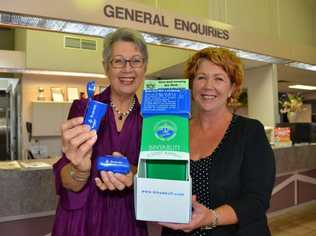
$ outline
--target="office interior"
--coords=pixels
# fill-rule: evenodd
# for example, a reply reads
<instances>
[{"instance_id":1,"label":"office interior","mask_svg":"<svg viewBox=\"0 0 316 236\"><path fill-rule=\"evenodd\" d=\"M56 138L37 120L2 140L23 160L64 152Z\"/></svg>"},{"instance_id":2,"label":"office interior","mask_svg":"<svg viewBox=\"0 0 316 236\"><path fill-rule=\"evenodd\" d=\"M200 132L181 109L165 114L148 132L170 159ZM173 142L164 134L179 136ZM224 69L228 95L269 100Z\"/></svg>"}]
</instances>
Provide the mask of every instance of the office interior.
<instances>
[{"instance_id":1,"label":"office interior","mask_svg":"<svg viewBox=\"0 0 316 236\"><path fill-rule=\"evenodd\" d=\"M234 1L202 0L197 1L181 0L147 0L107 1L101 4L96 0L89 3L82 1L66 1L65 9L77 9L68 15L56 20L77 24L74 28L64 26L67 30L51 28L56 17L49 15L49 10L44 10L45 6L36 5L37 1L32 0L34 10L27 8L21 10L25 3L21 0L11 1L4 0L0 7L0 181L0 189L7 189L0 203L0 232L16 232L12 235L44 235L50 233L57 199L53 184L52 165L60 156L61 151L60 138L60 125L66 118L72 99L70 95L72 90L78 95L85 92L85 84L90 80L97 81L97 93L109 85L103 72L102 61L102 41L104 36L119 25L109 23L103 24L84 21L85 16L75 16L76 12L93 12L97 6L104 6L107 2L136 9L145 9L167 15L174 15L197 22L207 21L225 28L231 32L231 40L205 39L201 35L194 40L185 33L179 31L177 35L169 35L162 32L156 33L149 27L122 21L119 26L132 27L145 33L149 51L149 61L146 79L183 79L183 70L185 62L197 49L209 46L222 46L235 50L242 59L245 69L245 79L242 91L247 101L233 108L239 114L260 120L265 126L276 156L277 178L268 215L273 219L296 209L314 208L316 194L316 90L295 89L288 87L295 85L316 86L316 2L312 0L294 1L271 0L261 1L238 0ZM289 122L287 116L280 113L279 100L282 94L302 94L304 106L293 122ZM288 127L291 132L290 141L282 142L277 141L272 131L277 127ZM300 235L295 231L290 233L271 224L278 231L273 235ZM315 221L303 232L310 236L316 232ZM56 88L61 91L62 99L53 101L53 92ZM158 235L159 228L154 225L150 234ZM87 25L102 27L102 29L91 31ZM82 42L86 42L88 46L84 49ZM77 48L71 42L79 43ZM141 99L140 89L137 94Z\"/></svg>"}]
</instances>

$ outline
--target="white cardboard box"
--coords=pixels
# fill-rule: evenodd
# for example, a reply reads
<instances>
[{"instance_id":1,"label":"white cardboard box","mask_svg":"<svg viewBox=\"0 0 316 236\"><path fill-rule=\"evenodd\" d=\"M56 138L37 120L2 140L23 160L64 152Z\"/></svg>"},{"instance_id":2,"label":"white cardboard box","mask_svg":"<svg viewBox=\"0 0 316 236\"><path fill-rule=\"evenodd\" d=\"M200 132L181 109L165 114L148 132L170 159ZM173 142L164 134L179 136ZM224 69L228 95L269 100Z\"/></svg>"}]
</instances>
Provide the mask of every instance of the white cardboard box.
<instances>
[{"instance_id":1,"label":"white cardboard box","mask_svg":"<svg viewBox=\"0 0 316 236\"><path fill-rule=\"evenodd\" d=\"M144 175L145 172L143 168L144 162L139 163L138 173L134 178L134 190L135 212L137 220L180 223L189 223L191 219L192 205L192 198L191 179L189 175L186 181L146 178Z\"/></svg>"}]
</instances>

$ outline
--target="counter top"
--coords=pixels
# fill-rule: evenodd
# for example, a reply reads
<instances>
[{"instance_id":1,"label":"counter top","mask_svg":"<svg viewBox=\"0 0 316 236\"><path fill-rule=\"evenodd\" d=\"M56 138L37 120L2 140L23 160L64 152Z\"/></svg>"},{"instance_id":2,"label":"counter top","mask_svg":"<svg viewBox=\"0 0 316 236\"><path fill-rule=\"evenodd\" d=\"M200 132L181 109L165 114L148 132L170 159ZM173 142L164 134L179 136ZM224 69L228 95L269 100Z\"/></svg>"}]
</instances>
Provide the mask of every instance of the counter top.
<instances>
[{"instance_id":1,"label":"counter top","mask_svg":"<svg viewBox=\"0 0 316 236\"><path fill-rule=\"evenodd\" d=\"M292 142L291 144L277 145L272 144L272 146L271 144L272 149L277 149L288 148L297 147L312 146L316 146L316 143L297 143L293 145L292 146Z\"/></svg>"},{"instance_id":2,"label":"counter top","mask_svg":"<svg viewBox=\"0 0 316 236\"><path fill-rule=\"evenodd\" d=\"M52 172L52 165L60 158L48 158L46 159L40 159L20 161L8 161L0 162L0 188L2 191L0 203L0 222L22 219L38 216L53 215L55 211L57 200L54 183L54 178Z\"/></svg>"},{"instance_id":3,"label":"counter top","mask_svg":"<svg viewBox=\"0 0 316 236\"><path fill-rule=\"evenodd\" d=\"M31 217L45 215L50 215L54 214L57 201L54 184L54 180L51 168L42 169L22 168L21 169L9 170L0 170L0 187L1 191L0 210L0 222L29 218Z\"/></svg>"},{"instance_id":4,"label":"counter top","mask_svg":"<svg viewBox=\"0 0 316 236\"><path fill-rule=\"evenodd\" d=\"M0 161L0 170L20 170L24 171L42 169L52 169L52 165L60 158L48 158L44 159L36 159L32 160L14 161Z\"/></svg>"},{"instance_id":5,"label":"counter top","mask_svg":"<svg viewBox=\"0 0 316 236\"><path fill-rule=\"evenodd\" d=\"M278 175L283 174L291 173L292 172L311 169L315 169L316 167L316 146L315 144L309 145L310 144L306 145L296 145L288 147L278 148L274 149L276 165L276 171Z\"/></svg>"},{"instance_id":6,"label":"counter top","mask_svg":"<svg viewBox=\"0 0 316 236\"><path fill-rule=\"evenodd\" d=\"M52 170L52 166L59 158L51 158L49 159L39 159L27 161L19 161L11 162L16 168L2 170L0 162L0 187L1 191L0 208L0 222L13 221L11 220L30 218L37 216L53 215L54 214L58 198L55 193L54 178ZM316 169L316 145L311 145L297 145L288 147L274 148L276 164L277 175L281 175L295 172L303 170ZM37 165L40 163L45 163L45 166Z\"/></svg>"}]
</instances>

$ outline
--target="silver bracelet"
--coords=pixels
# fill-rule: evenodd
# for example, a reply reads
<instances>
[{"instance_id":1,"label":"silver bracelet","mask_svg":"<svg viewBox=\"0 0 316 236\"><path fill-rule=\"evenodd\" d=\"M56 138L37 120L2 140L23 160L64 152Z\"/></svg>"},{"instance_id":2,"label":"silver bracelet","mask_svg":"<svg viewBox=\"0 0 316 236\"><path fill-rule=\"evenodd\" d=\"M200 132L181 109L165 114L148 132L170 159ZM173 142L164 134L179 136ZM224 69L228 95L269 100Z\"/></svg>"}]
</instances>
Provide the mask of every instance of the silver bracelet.
<instances>
[{"instance_id":1,"label":"silver bracelet","mask_svg":"<svg viewBox=\"0 0 316 236\"><path fill-rule=\"evenodd\" d=\"M82 171L83 175L81 173L81 175L77 173L77 172L72 164L70 164L70 170L69 175L70 175L72 179L78 182L86 182L88 179L90 175L91 174L87 171L88 172L83 172Z\"/></svg>"},{"instance_id":2,"label":"silver bracelet","mask_svg":"<svg viewBox=\"0 0 316 236\"><path fill-rule=\"evenodd\" d=\"M219 219L219 216L217 212L215 211L217 210L210 209L211 214L212 212L213 219L211 223L211 224L204 226L201 227L202 230L209 230L214 228L217 227Z\"/></svg>"}]
</instances>

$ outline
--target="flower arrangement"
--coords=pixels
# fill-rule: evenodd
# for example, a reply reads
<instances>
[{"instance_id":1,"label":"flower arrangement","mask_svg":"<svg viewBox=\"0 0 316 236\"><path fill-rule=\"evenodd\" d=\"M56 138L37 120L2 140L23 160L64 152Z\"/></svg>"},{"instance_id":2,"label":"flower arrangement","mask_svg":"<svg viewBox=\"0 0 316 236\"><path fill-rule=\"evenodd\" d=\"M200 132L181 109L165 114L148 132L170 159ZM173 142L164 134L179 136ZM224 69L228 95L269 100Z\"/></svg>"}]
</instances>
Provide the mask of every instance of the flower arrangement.
<instances>
[{"instance_id":1,"label":"flower arrangement","mask_svg":"<svg viewBox=\"0 0 316 236\"><path fill-rule=\"evenodd\" d=\"M239 107L247 106L248 104L248 99L247 92L245 91L241 92L240 95L236 98L230 98L228 104L228 106L232 108L235 112Z\"/></svg>"},{"instance_id":2,"label":"flower arrangement","mask_svg":"<svg viewBox=\"0 0 316 236\"><path fill-rule=\"evenodd\" d=\"M280 102L280 112L283 114L291 112L298 112L302 110L303 106L303 97L299 94L294 94L286 93L281 96L280 99L279 104Z\"/></svg>"}]
</instances>

